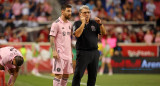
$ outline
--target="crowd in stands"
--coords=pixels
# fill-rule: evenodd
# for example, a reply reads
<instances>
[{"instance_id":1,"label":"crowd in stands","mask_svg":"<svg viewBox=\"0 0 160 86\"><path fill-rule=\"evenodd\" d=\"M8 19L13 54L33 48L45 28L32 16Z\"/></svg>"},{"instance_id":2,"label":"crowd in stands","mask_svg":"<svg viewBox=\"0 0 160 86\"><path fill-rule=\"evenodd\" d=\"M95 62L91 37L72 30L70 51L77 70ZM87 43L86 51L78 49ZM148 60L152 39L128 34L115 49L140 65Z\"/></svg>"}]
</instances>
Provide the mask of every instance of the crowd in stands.
<instances>
[{"instance_id":1,"label":"crowd in stands","mask_svg":"<svg viewBox=\"0 0 160 86\"><path fill-rule=\"evenodd\" d=\"M137 22L154 21L156 22L157 20L157 26L155 27L148 27L145 29L144 29L141 27L135 30L136 29L129 29L128 26L124 26L120 27L120 29L115 26L107 27L107 24L106 27L108 34L102 38L107 38L107 35L111 35L111 37L116 37L118 42L130 43L145 42L148 44L150 44L154 42L160 44L160 21L160 0L71 0L63 1L59 0L60 3L62 4L67 2L72 5L72 12L73 10L72 16L73 16L72 20L74 21L79 20L79 12L78 12L80 7L85 4L85 5L89 6L89 7L91 11L91 19L95 19L93 18L98 17L101 19L102 19L103 23L106 23L110 21L117 22L121 22L132 21Z\"/></svg>"},{"instance_id":2,"label":"crowd in stands","mask_svg":"<svg viewBox=\"0 0 160 86\"><path fill-rule=\"evenodd\" d=\"M152 21L157 22L155 27L148 28L144 29L141 26L137 29L131 29L127 26L121 26L120 28L116 26L111 26L107 27L109 25L106 25L106 29L108 33L102 38L107 38L107 35L110 35L113 37L117 38L117 42L132 43L142 42L146 42L147 44L156 43L160 43L160 0L57 0L61 3L59 4L63 4L67 3L72 5L72 16L71 20L74 21L79 20L79 12L78 12L80 7L85 4L86 5L91 9L91 19L95 19L93 18L98 17L103 20L101 21L106 24L111 21L116 22L124 22L128 21L141 22ZM34 41L30 39L29 35L25 30L21 30L17 32L13 31L18 27L22 26L26 26L26 22L27 22L27 26L30 27L38 26L37 22L42 22L53 21L51 16L52 10L51 4L46 0L0 0L0 29L1 27L0 32L0 43L15 42L27 42ZM38 32L37 40L38 38L39 42L49 42L48 38L49 30L51 28L43 27L45 28Z\"/></svg>"},{"instance_id":3,"label":"crowd in stands","mask_svg":"<svg viewBox=\"0 0 160 86\"><path fill-rule=\"evenodd\" d=\"M39 23L45 23L49 21L53 21L51 16L52 8L51 4L46 0L0 0L0 37L3 43L10 42L25 42L32 41L29 38L28 34L25 30L25 29L20 30L16 31L15 29L17 29L19 27L32 27L39 26ZM39 38L40 40L44 37L43 36L47 37L44 34L46 33L46 29L44 28L43 30L39 32ZM45 38L46 39L42 41L48 42L46 41L49 41ZM45 33L43 34L41 33ZM49 29L48 30L49 32Z\"/></svg>"}]
</instances>

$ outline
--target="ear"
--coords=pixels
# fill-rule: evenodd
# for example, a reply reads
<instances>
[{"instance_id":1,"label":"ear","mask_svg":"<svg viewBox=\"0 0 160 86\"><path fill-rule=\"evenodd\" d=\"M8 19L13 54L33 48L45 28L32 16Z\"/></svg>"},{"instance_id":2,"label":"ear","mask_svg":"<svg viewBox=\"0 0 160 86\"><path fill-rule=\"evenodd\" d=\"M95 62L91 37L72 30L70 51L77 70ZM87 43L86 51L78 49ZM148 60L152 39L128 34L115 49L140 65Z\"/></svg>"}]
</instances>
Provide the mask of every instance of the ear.
<instances>
[{"instance_id":1,"label":"ear","mask_svg":"<svg viewBox=\"0 0 160 86\"><path fill-rule=\"evenodd\" d=\"M61 14L65 13L64 12L64 10L61 10Z\"/></svg>"}]
</instances>

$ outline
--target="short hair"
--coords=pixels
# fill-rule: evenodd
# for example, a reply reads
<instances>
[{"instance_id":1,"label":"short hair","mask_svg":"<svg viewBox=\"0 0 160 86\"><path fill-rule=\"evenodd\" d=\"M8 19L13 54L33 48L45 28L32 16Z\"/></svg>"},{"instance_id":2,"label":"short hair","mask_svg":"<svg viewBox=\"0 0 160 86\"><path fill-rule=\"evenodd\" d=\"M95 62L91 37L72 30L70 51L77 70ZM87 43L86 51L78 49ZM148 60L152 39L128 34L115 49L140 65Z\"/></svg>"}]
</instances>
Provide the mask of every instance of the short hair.
<instances>
[{"instance_id":1,"label":"short hair","mask_svg":"<svg viewBox=\"0 0 160 86\"><path fill-rule=\"evenodd\" d=\"M83 11L81 10L84 9L88 9L90 8L86 5L84 5L80 7L79 12Z\"/></svg>"},{"instance_id":2,"label":"short hair","mask_svg":"<svg viewBox=\"0 0 160 86\"><path fill-rule=\"evenodd\" d=\"M17 66L21 66L23 64L24 60L22 56L15 56L14 59L15 57L16 64Z\"/></svg>"},{"instance_id":3,"label":"short hair","mask_svg":"<svg viewBox=\"0 0 160 86\"><path fill-rule=\"evenodd\" d=\"M65 10L67 8L71 8L72 6L68 4L63 5L61 6L61 10Z\"/></svg>"}]
</instances>

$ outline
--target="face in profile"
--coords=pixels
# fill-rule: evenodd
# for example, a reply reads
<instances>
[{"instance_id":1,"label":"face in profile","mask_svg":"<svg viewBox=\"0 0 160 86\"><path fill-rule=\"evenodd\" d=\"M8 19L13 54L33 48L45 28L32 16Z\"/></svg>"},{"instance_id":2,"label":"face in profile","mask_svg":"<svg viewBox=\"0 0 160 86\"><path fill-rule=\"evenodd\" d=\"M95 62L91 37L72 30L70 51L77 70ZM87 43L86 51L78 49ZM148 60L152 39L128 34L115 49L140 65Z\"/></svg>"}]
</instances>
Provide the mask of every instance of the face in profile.
<instances>
[{"instance_id":1,"label":"face in profile","mask_svg":"<svg viewBox=\"0 0 160 86\"><path fill-rule=\"evenodd\" d=\"M71 17L71 12L72 14L71 8L66 8L66 9L62 11L62 13L66 19L70 19Z\"/></svg>"}]
</instances>

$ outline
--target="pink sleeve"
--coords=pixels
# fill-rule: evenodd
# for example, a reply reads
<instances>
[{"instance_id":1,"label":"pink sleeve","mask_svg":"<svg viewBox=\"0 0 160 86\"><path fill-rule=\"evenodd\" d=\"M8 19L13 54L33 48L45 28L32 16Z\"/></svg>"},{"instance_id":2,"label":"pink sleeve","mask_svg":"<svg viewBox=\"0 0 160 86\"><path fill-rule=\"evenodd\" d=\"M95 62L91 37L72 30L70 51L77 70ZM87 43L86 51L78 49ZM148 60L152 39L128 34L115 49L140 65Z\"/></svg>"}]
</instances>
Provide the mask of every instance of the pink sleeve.
<instances>
[{"instance_id":1,"label":"pink sleeve","mask_svg":"<svg viewBox=\"0 0 160 86\"><path fill-rule=\"evenodd\" d=\"M52 36L56 36L58 32L58 27L57 23L53 23L51 27L50 34Z\"/></svg>"}]
</instances>

